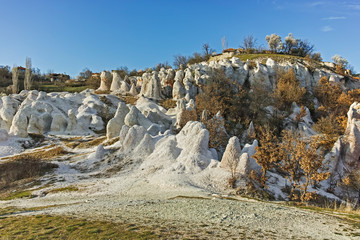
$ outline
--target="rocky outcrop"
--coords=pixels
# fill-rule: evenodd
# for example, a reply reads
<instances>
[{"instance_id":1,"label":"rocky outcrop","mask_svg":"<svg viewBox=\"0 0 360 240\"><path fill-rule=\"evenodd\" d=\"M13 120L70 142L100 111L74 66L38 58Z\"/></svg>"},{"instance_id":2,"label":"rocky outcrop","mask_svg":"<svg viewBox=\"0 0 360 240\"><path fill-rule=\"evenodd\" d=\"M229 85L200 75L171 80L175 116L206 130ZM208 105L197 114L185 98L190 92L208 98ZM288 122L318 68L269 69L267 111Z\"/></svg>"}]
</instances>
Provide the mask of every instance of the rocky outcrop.
<instances>
[{"instance_id":1,"label":"rocky outcrop","mask_svg":"<svg viewBox=\"0 0 360 240\"><path fill-rule=\"evenodd\" d=\"M112 83L112 76L110 72L108 71L102 71L100 76L101 80L100 87L97 89L100 91L109 91Z\"/></svg>"},{"instance_id":2,"label":"rocky outcrop","mask_svg":"<svg viewBox=\"0 0 360 240\"><path fill-rule=\"evenodd\" d=\"M156 71L155 70L152 74L150 73L144 73L142 77L142 84L141 88L140 95L153 99L158 100L162 99L161 86L160 80Z\"/></svg>"},{"instance_id":3,"label":"rocky outcrop","mask_svg":"<svg viewBox=\"0 0 360 240\"><path fill-rule=\"evenodd\" d=\"M343 146L344 156L344 160L345 164L352 167L357 166L359 165L360 161L360 103L356 102L354 102L350 107L350 108L347 114L348 118L347 127L343 138L344 148Z\"/></svg>"},{"instance_id":4,"label":"rocky outcrop","mask_svg":"<svg viewBox=\"0 0 360 240\"><path fill-rule=\"evenodd\" d=\"M235 136L230 138L227 145L224 153L222 158L220 167L224 168L228 170L233 173L236 172L237 166L239 162L240 158L241 149L239 139Z\"/></svg>"},{"instance_id":5,"label":"rocky outcrop","mask_svg":"<svg viewBox=\"0 0 360 240\"><path fill-rule=\"evenodd\" d=\"M124 102L120 102L119 104L116 112L114 118L113 118L108 122L106 130L107 139L112 139L110 138L118 137L121 129L122 129L123 125L125 125L125 118L128 113L129 113L129 109Z\"/></svg>"},{"instance_id":6,"label":"rocky outcrop","mask_svg":"<svg viewBox=\"0 0 360 240\"><path fill-rule=\"evenodd\" d=\"M121 85L121 84L123 81L123 80L118 72L114 71L112 73L112 80L110 88L110 91L115 91L119 89L120 89Z\"/></svg>"}]
</instances>

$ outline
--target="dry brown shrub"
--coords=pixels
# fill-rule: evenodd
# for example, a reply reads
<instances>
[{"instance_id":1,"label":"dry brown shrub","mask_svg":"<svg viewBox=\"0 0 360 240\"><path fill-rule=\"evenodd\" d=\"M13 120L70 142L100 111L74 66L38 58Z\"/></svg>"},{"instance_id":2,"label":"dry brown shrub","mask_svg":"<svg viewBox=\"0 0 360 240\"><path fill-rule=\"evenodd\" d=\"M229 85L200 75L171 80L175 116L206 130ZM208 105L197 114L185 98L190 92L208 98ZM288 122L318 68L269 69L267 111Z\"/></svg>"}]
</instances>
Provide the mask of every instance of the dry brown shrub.
<instances>
[{"instance_id":1,"label":"dry brown shrub","mask_svg":"<svg viewBox=\"0 0 360 240\"><path fill-rule=\"evenodd\" d=\"M327 77L323 77L319 80L319 84L315 89L315 97L319 100L321 104L325 109L326 111L331 112L335 112L337 109L339 105L338 104L338 100L339 98L343 92L338 84L329 81Z\"/></svg>"},{"instance_id":2,"label":"dry brown shrub","mask_svg":"<svg viewBox=\"0 0 360 240\"><path fill-rule=\"evenodd\" d=\"M22 156L21 158L17 158L0 164L0 190L8 187L16 181L23 179L32 178L41 176L50 171L54 168L58 167L58 165L51 163L42 161L39 159L34 157Z\"/></svg>"},{"instance_id":3,"label":"dry brown shrub","mask_svg":"<svg viewBox=\"0 0 360 240\"><path fill-rule=\"evenodd\" d=\"M335 73L342 75L345 75L345 70L342 64L336 64L335 69Z\"/></svg>"},{"instance_id":4,"label":"dry brown shrub","mask_svg":"<svg viewBox=\"0 0 360 240\"><path fill-rule=\"evenodd\" d=\"M303 141L298 142L297 145L298 151L303 154L299 162L300 166L304 173L305 183L301 184L300 188L302 192L301 197L301 201L309 201L315 196L314 193L308 192L308 188L315 183L325 180L330 176L329 172L322 172L323 166L324 154L318 154L317 150L319 146L318 139L314 137L307 148L307 144Z\"/></svg>"},{"instance_id":5,"label":"dry brown shrub","mask_svg":"<svg viewBox=\"0 0 360 240\"><path fill-rule=\"evenodd\" d=\"M261 167L262 169L261 183L263 187L265 187L266 177L266 172L277 165L281 161L280 148L279 142L273 130L271 130L269 126L262 126L258 128L257 135L259 142L259 146L256 147L256 153L252 156Z\"/></svg>"},{"instance_id":6,"label":"dry brown shrub","mask_svg":"<svg viewBox=\"0 0 360 240\"><path fill-rule=\"evenodd\" d=\"M102 91L104 90L97 90L93 92L96 94L110 94L110 90Z\"/></svg>"},{"instance_id":7,"label":"dry brown shrub","mask_svg":"<svg viewBox=\"0 0 360 240\"><path fill-rule=\"evenodd\" d=\"M167 99L159 101L159 105L163 107L168 110L168 109L173 108L177 107L176 106L176 101L171 99Z\"/></svg>"},{"instance_id":8,"label":"dry brown shrub","mask_svg":"<svg viewBox=\"0 0 360 240\"><path fill-rule=\"evenodd\" d=\"M132 95L126 96L118 94L115 95L118 97L122 100L127 104L136 105L136 101L139 99L135 96L130 96Z\"/></svg>"},{"instance_id":9,"label":"dry brown shrub","mask_svg":"<svg viewBox=\"0 0 360 240\"><path fill-rule=\"evenodd\" d=\"M64 148L60 146L51 145L46 147L42 148L44 149L36 150L32 151L34 152L25 153L9 157L5 157L4 159L6 160L10 160L14 161L24 159L40 159L47 160L67 154L68 152L64 150Z\"/></svg>"},{"instance_id":10,"label":"dry brown shrub","mask_svg":"<svg viewBox=\"0 0 360 240\"><path fill-rule=\"evenodd\" d=\"M202 121L206 127L209 132L209 146L210 148L214 148L217 150L223 151L228 143L229 137L224 130L224 119L215 117L209 120L204 120Z\"/></svg>"},{"instance_id":11,"label":"dry brown shrub","mask_svg":"<svg viewBox=\"0 0 360 240\"><path fill-rule=\"evenodd\" d=\"M195 109L189 110L183 109L180 113L179 122L177 123L179 128L180 129L181 129L185 126L187 122L192 121L196 121L197 119L197 113Z\"/></svg>"},{"instance_id":12,"label":"dry brown shrub","mask_svg":"<svg viewBox=\"0 0 360 240\"><path fill-rule=\"evenodd\" d=\"M240 121L241 117L246 116L248 111L248 107L246 103L246 91L242 89L240 85L227 78L223 70L215 70L211 73L207 84L202 87L202 92L195 97L197 110L199 115L205 110L209 113L209 118L213 117L220 111L222 116L225 120L225 128L229 133L232 129L233 125Z\"/></svg>"},{"instance_id":13,"label":"dry brown shrub","mask_svg":"<svg viewBox=\"0 0 360 240\"><path fill-rule=\"evenodd\" d=\"M278 75L278 80L275 91L274 92L274 97L276 104L278 108L283 110L285 109L289 109L289 108L293 102L300 103L304 102L304 97L306 93L306 89L305 88L301 88L299 82L296 78L296 76L293 69L291 69L287 72L279 72Z\"/></svg>"},{"instance_id":14,"label":"dry brown shrub","mask_svg":"<svg viewBox=\"0 0 360 240\"><path fill-rule=\"evenodd\" d=\"M314 130L318 131L320 133L325 134L322 136L320 136L319 141L320 146L326 151L330 151L336 141L341 134L343 134L343 129L339 123L336 117L332 114L330 115L325 117L321 117L313 126Z\"/></svg>"},{"instance_id":15,"label":"dry brown shrub","mask_svg":"<svg viewBox=\"0 0 360 240\"><path fill-rule=\"evenodd\" d=\"M88 148L92 147L97 146L100 144L105 141L106 137L107 136L101 136L103 137L98 137L92 140L88 141L81 142L75 147L78 148Z\"/></svg>"},{"instance_id":16,"label":"dry brown shrub","mask_svg":"<svg viewBox=\"0 0 360 240\"><path fill-rule=\"evenodd\" d=\"M120 137L115 137L111 139L106 141L106 142L103 143L103 146L108 146L112 145L118 141L119 141Z\"/></svg>"}]
</instances>

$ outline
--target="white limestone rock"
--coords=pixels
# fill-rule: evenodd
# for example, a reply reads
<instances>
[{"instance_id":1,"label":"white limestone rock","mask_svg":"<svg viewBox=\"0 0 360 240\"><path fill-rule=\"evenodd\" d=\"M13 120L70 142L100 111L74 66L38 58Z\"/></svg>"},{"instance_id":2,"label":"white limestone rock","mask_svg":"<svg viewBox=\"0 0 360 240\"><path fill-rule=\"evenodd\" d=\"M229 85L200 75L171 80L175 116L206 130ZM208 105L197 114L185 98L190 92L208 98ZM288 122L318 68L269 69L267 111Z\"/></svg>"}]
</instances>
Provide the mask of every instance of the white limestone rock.
<instances>
[{"instance_id":1,"label":"white limestone rock","mask_svg":"<svg viewBox=\"0 0 360 240\"><path fill-rule=\"evenodd\" d=\"M354 102L350 107L348 112L347 114L348 118L347 127L345 131L344 140L345 138L344 145L345 143L344 150L344 162L349 166L354 166L358 164L359 164L360 150L360 103L356 102Z\"/></svg>"},{"instance_id":2,"label":"white limestone rock","mask_svg":"<svg viewBox=\"0 0 360 240\"><path fill-rule=\"evenodd\" d=\"M117 71L113 71L112 74L112 80L110 88L110 91L115 91L119 89L120 89L121 85L121 84L123 81L123 80L120 75Z\"/></svg>"},{"instance_id":3,"label":"white limestone rock","mask_svg":"<svg viewBox=\"0 0 360 240\"><path fill-rule=\"evenodd\" d=\"M0 109L0 128L5 129L8 131L9 131L15 114L16 114L17 108L18 107L16 102L13 99L8 96L5 96L1 98L2 106Z\"/></svg>"},{"instance_id":4,"label":"white limestone rock","mask_svg":"<svg viewBox=\"0 0 360 240\"><path fill-rule=\"evenodd\" d=\"M208 166L213 155L208 147L209 139L209 133L206 129L202 123L198 122L189 121L180 132L180 133L176 135L177 144L178 148L182 149L180 154L177 159L177 163L175 169L180 171L193 172L198 172L204 169Z\"/></svg>"},{"instance_id":5,"label":"white limestone rock","mask_svg":"<svg viewBox=\"0 0 360 240\"><path fill-rule=\"evenodd\" d=\"M130 91L130 87L128 83L124 81L122 81L121 84L120 88L120 92L124 94L129 92Z\"/></svg>"},{"instance_id":6,"label":"white limestone rock","mask_svg":"<svg viewBox=\"0 0 360 240\"><path fill-rule=\"evenodd\" d=\"M76 130L77 124L77 120L76 115L75 115L73 110L71 108L68 112L68 123L67 130L68 132L72 132L72 131Z\"/></svg>"},{"instance_id":7,"label":"white limestone rock","mask_svg":"<svg viewBox=\"0 0 360 240\"><path fill-rule=\"evenodd\" d=\"M112 76L110 72L108 71L102 71L100 76L101 80L100 87L97 89L100 91L109 91L111 86L112 80Z\"/></svg>"},{"instance_id":8,"label":"white limestone rock","mask_svg":"<svg viewBox=\"0 0 360 240\"><path fill-rule=\"evenodd\" d=\"M129 106L130 112L125 116L124 123L130 127L134 126L135 125L139 125L145 127L146 129L150 127L152 124L152 122L145 117L135 106Z\"/></svg>"},{"instance_id":9,"label":"white limestone rock","mask_svg":"<svg viewBox=\"0 0 360 240\"><path fill-rule=\"evenodd\" d=\"M130 152L134 150L139 144L142 139L143 139L146 132L146 130L143 126L135 125L129 129L123 142L121 150L124 152Z\"/></svg>"},{"instance_id":10,"label":"white limestone rock","mask_svg":"<svg viewBox=\"0 0 360 240\"><path fill-rule=\"evenodd\" d=\"M103 146L103 144L99 144L101 145L98 145L96 149L95 156L96 159L100 159L104 158L106 151Z\"/></svg>"},{"instance_id":11,"label":"white limestone rock","mask_svg":"<svg viewBox=\"0 0 360 240\"><path fill-rule=\"evenodd\" d=\"M186 95L186 91L183 86L182 86L180 81L175 81L174 85L173 86L172 95L174 100L177 100L182 98Z\"/></svg>"},{"instance_id":12,"label":"white limestone rock","mask_svg":"<svg viewBox=\"0 0 360 240\"><path fill-rule=\"evenodd\" d=\"M235 172L239 161L241 150L239 139L235 136L230 138L227 145L221 161L220 167L224 168L230 171Z\"/></svg>"},{"instance_id":13,"label":"white limestone rock","mask_svg":"<svg viewBox=\"0 0 360 240\"><path fill-rule=\"evenodd\" d=\"M53 132L64 133L66 131L68 124L68 122L66 118L63 114L57 113L56 113L52 115L53 118L51 124L50 131Z\"/></svg>"},{"instance_id":14,"label":"white limestone rock","mask_svg":"<svg viewBox=\"0 0 360 240\"><path fill-rule=\"evenodd\" d=\"M9 137L8 133L6 129L0 129L0 142L6 141L10 138Z\"/></svg>"},{"instance_id":15,"label":"white limestone rock","mask_svg":"<svg viewBox=\"0 0 360 240\"><path fill-rule=\"evenodd\" d=\"M261 64L257 61L256 63L256 67L249 72L249 81L251 86L253 86L260 83L267 88L272 89L274 85L275 84L271 82L269 77L269 73L267 67Z\"/></svg>"},{"instance_id":16,"label":"white limestone rock","mask_svg":"<svg viewBox=\"0 0 360 240\"><path fill-rule=\"evenodd\" d=\"M134 151L134 154L138 157L143 157L148 156L154 151L155 147L154 141L152 137L147 133L146 132L143 138L137 146Z\"/></svg>"},{"instance_id":17,"label":"white limestone rock","mask_svg":"<svg viewBox=\"0 0 360 240\"><path fill-rule=\"evenodd\" d=\"M109 139L120 136L119 135L120 131L125 123L125 121L124 121L126 116L129 112L129 109L124 102L120 102L118 105L118 107L114 117L111 119L109 121L107 125L107 139Z\"/></svg>"},{"instance_id":18,"label":"white limestone rock","mask_svg":"<svg viewBox=\"0 0 360 240\"><path fill-rule=\"evenodd\" d=\"M181 70L176 71L175 78L173 79L176 81L174 82L179 81L181 84L183 80L185 76L185 75L184 71L180 69Z\"/></svg>"},{"instance_id":19,"label":"white limestone rock","mask_svg":"<svg viewBox=\"0 0 360 240\"><path fill-rule=\"evenodd\" d=\"M129 126L125 125L123 125L120 131L119 136L119 140L120 144L124 144L123 143L130 128Z\"/></svg>"},{"instance_id":20,"label":"white limestone rock","mask_svg":"<svg viewBox=\"0 0 360 240\"><path fill-rule=\"evenodd\" d=\"M136 89L136 86L133 84L132 83L130 90L129 89L129 94L133 95L131 96L136 96L138 93Z\"/></svg>"}]
</instances>

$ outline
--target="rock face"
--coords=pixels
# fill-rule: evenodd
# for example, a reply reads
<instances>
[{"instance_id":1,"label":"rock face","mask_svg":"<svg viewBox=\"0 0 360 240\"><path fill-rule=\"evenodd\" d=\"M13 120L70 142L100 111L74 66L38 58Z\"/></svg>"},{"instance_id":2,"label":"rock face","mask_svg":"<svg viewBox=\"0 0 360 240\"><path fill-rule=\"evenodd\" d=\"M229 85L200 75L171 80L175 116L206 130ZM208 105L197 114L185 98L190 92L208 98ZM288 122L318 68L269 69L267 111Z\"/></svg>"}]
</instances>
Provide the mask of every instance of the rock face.
<instances>
[{"instance_id":1,"label":"rock face","mask_svg":"<svg viewBox=\"0 0 360 240\"><path fill-rule=\"evenodd\" d=\"M173 99L176 100L180 99L184 97L185 97L186 93L186 91L182 85L181 85L180 81L175 81L174 85L173 86L173 92L172 90Z\"/></svg>"},{"instance_id":2,"label":"rock face","mask_svg":"<svg viewBox=\"0 0 360 240\"><path fill-rule=\"evenodd\" d=\"M350 108L347 114L348 118L347 126L344 137L344 161L348 166L352 166L352 167L356 166L360 163L359 159L360 155L360 103L354 102L350 107Z\"/></svg>"},{"instance_id":3,"label":"rock face","mask_svg":"<svg viewBox=\"0 0 360 240\"><path fill-rule=\"evenodd\" d=\"M162 99L161 87L161 83L157 73L155 70L152 74L148 73L144 73L142 77L142 81L143 80L141 88L140 95L153 99L158 100Z\"/></svg>"},{"instance_id":4,"label":"rock face","mask_svg":"<svg viewBox=\"0 0 360 240\"><path fill-rule=\"evenodd\" d=\"M8 96L5 96L1 98L1 100L2 106L0 110L0 127L9 131L12 123L13 118L16 112L18 104Z\"/></svg>"},{"instance_id":5,"label":"rock face","mask_svg":"<svg viewBox=\"0 0 360 240\"><path fill-rule=\"evenodd\" d=\"M112 76L110 72L108 71L102 71L100 76L101 80L101 83L99 88L97 89L100 91L109 91L112 83Z\"/></svg>"},{"instance_id":6,"label":"rock face","mask_svg":"<svg viewBox=\"0 0 360 240\"><path fill-rule=\"evenodd\" d=\"M121 100L117 99L106 98L106 104L96 95L87 92L71 94L67 93L49 93L33 91L22 91L21 93L8 96L2 99L0 107L0 120L1 128L9 131L9 133L20 137L27 137L29 133L42 135L47 133L56 134L92 134L96 131L104 130L104 123L102 118L108 118L114 114L116 110L115 105Z\"/></svg>"}]
</instances>

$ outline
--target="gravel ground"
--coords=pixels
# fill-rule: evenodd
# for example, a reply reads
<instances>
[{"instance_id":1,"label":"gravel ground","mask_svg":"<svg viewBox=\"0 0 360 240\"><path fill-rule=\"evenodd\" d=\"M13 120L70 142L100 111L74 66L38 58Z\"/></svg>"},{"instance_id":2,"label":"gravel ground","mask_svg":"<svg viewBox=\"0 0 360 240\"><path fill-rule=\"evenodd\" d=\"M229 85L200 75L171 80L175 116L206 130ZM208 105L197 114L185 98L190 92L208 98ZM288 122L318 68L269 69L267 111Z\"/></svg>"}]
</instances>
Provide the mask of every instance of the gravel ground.
<instances>
[{"instance_id":1,"label":"gravel ground","mask_svg":"<svg viewBox=\"0 0 360 240\"><path fill-rule=\"evenodd\" d=\"M60 198L54 195L48 198L41 198L24 201L20 200L11 203L11 205L24 206L34 206L60 204L66 203L67 205L45 209L41 213L52 214L63 214L90 219L105 220L128 224L132 224L139 229L146 226L167 239L223 239L301 239L360 239L354 235L360 232L347 222L335 217L274 203L262 202L247 199L233 200L211 195L198 197L186 197L182 196L164 199L132 199L125 197L110 195L103 195L91 197L77 197L68 195Z\"/></svg>"}]
</instances>

